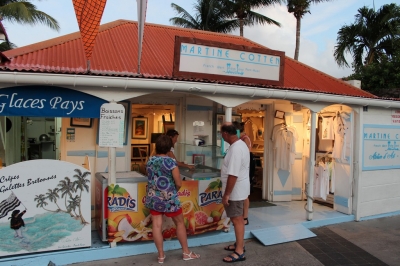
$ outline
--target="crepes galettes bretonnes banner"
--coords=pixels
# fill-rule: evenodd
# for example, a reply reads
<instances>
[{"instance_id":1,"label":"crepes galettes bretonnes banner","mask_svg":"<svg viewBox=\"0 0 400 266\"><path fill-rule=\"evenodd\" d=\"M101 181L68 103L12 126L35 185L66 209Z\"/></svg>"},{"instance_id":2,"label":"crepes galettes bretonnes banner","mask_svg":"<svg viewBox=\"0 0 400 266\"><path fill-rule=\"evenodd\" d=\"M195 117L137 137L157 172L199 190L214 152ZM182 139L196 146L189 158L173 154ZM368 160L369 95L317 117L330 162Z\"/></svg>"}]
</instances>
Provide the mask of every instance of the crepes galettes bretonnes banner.
<instances>
[{"instance_id":1,"label":"crepes galettes bretonnes banner","mask_svg":"<svg viewBox=\"0 0 400 266\"><path fill-rule=\"evenodd\" d=\"M146 198L146 190L147 182L137 183L112 184L103 192L107 197L107 203L105 207L105 213L109 209L107 220L107 233L109 242L125 242L153 240L152 227L152 217L149 210L144 205ZM185 226L188 235L196 235L211 231L224 230L229 228L229 220L226 216L222 203L222 184L219 178L214 178L209 180L191 181L184 181L181 188L178 193L182 206ZM176 228L171 218L163 216L163 224L162 233L165 240L176 238Z\"/></svg>"},{"instance_id":2,"label":"crepes galettes bretonnes banner","mask_svg":"<svg viewBox=\"0 0 400 266\"><path fill-rule=\"evenodd\" d=\"M0 245L0 256L39 252L46 251L87 247L91 245L91 210L90 187L91 175L88 170L78 165L58 160L32 160L11 165L0 170L0 234L2 238ZM13 222L23 220L14 229L10 227Z\"/></svg>"}]
</instances>

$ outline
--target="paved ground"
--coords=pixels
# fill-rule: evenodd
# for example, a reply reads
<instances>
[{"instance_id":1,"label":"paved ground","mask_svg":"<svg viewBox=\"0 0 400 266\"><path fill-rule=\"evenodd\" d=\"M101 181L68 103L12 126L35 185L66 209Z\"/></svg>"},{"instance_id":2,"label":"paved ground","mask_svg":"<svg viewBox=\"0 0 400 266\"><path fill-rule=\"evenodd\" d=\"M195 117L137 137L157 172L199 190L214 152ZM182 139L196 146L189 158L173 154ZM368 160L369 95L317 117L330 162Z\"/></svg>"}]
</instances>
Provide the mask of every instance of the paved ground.
<instances>
[{"instance_id":1,"label":"paved ground","mask_svg":"<svg viewBox=\"0 0 400 266\"><path fill-rule=\"evenodd\" d=\"M397 216L382 218L359 222L349 222L312 229L318 237L310 239L270 246L264 246L255 239L246 241L246 261L236 263L236 265L305 265L309 266L318 265L391 265L395 266L400 265L400 215ZM194 248L192 249L203 256L199 260L183 261L179 250L167 251L164 265L197 265L206 266L223 265L222 258L230 253L223 250L225 243ZM134 256L93 262L71 264L75 266L104 266L115 265L119 266L132 265L157 265L157 254L146 254Z\"/></svg>"}]
</instances>

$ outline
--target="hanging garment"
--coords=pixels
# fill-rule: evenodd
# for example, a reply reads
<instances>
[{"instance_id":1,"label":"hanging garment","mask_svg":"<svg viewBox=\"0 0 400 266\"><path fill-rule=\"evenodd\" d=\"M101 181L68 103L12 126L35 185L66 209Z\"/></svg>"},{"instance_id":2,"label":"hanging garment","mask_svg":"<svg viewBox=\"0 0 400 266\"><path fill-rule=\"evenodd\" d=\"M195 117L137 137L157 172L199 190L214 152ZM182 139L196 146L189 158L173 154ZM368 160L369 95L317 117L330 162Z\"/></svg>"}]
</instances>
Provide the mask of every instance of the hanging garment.
<instances>
[{"instance_id":1,"label":"hanging garment","mask_svg":"<svg viewBox=\"0 0 400 266\"><path fill-rule=\"evenodd\" d=\"M272 138L274 150L275 167L279 169L286 170L290 172L292 163L291 162L291 153L295 153L295 141L292 131L287 130L285 126L277 125L273 130Z\"/></svg>"},{"instance_id":2,"label":"hanging garment","mask_svg":"<svg viewBox=\"0 0 400 266\"><path fill-rule=\"evenodd\" d=\"M322 139L327 140L334 140L334 136L333 121L333 117L323 117L322 120Z\"/></svg>"},{"instance_id":3,"label":"hanging garment","mask_svg":"<svg viewBox=\"0 0 400 266\"><path fill-rule=\"evenodd\" d=\"M333 158L337 159L341 159L342 157L342 152L344 144L344 124L342 119L339 114L334 120L334 145L332 155Z\"/></svg>"},{"instance_id":4,"label":"hanging garment","mask_svg":"<svg viewBox=\"0 0 400 266\"><path fill-rule=\"evenodd\" d=\"M324 139L322 137L323 132L322 129L322 119L318 119L318 141L319 139L318 146L318 151L330 151L333 149L332 140Z\"/></svg>"},{"instance_id":5,"label":"hanging garment","mask_svg":"<svg viewBox=\"0 0 400 266\"><path fill-rule=\"evenodd\" d=\"M323 199L325 201L329 192L329 170L326 164L325 164L321 162L315 168L314 193L314 197L319 197Z\"/></svg>"},{"instance_id":6,"label":"hanging garment","mask_svg":"<svg viewBox=\"0 0 400 266\"><path fill-rule=\"evenodd\" d=\"M341 115L342 121L343 119L344 131L344 139L343 144L342 155L341 159L345 161L350 162L351 150L352 133L351 130L351 116L348 114L343 112Z\"/></svg>"},{"instance_id":7,"label":"hanging garment","mask_svg":"<svg viewBox=\"0 0 400 266\"><path fill-rule=\"evenodd\" d=\"M330 181L330 185L329 192L334 193L335 189L335 171L334 162L331 162L329 165Z\"/></svg>"}]
</instances>

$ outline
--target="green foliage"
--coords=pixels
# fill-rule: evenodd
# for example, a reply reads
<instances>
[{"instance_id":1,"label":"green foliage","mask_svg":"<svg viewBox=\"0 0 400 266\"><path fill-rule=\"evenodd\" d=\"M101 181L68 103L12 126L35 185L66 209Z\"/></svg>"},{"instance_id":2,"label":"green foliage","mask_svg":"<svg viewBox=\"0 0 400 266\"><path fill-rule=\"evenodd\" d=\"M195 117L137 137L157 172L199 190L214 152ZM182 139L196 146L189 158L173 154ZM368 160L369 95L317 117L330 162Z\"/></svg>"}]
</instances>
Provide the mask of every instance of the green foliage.
<instances>
[{"instance_id":1,"label":"green foliage","mask_svg":"<svg viewBox=\"0 0 400 266\"><path fill-rule=\"evenodd\" d=\"M355 17L355 21L353 24L344 26L339 29L337 40L337 44L334 51L335 60L339 66L349 66L345 56L346 53L350 53L353 58L353 68L356 73L362 66L374 63L380 62L386 57L392 57L393 55L400 46L400 6L393 4L388 4L382 6L379 10L375 11L374 9L365 7L358 9L358 13Z\"/></svg>"},{"instance_id":2,"label":"green foliage","mask_svg":"<svg viewBox=\"0 0 400 266\"><path fill-rule=\"evenodd\" d=\"M7 21L13 23L25 24L33 26L39 24L43 24L54 30L59 31L60 28L57 21L49 15L37 9L35 5L31 3L33 1L27 0L0 0L0 30L6 37L6 41L0 44L0 51L5 51L10 50L16 48L15 44L11 43L3 26L2 25L1 21Z\"/></svg>"},{"instance_id":3,"label":"green foliage","mask_svg":"<svg viewBox=\"0 0 400 266\"><path fill-rule=\"evenodd\" d=\"M275 3L281 3L283 0L197 0L194 6L195 14L193 15L178 5L172 3L171 6L177 14L178 16L170 19L170 22L174 25L187 28L210 31L224 33L228 33L238 28L240 29L241 36L243 36L243 26L252 26L256 24L271 24L280 26L279 22L276 21L253 11L250 9L271 5Z\"/></svg>"},{"instance_id":4,"label":"green foliage","mask_svg":"<svg viewBox=\"0 0 400 266\"><path fill-rule=\"evenodd\" d=\"M362 66L357 72L343 79L348 80L352 80L354 79L361 80L362 89L371 92L371 93L381 97L400 97L398 93L391 96L390 94L390 90L400 88L400 50L398 50L393 57L383 56L382 55L381 62L375 62L368 65Z\"/></svg>"}]
</instances>

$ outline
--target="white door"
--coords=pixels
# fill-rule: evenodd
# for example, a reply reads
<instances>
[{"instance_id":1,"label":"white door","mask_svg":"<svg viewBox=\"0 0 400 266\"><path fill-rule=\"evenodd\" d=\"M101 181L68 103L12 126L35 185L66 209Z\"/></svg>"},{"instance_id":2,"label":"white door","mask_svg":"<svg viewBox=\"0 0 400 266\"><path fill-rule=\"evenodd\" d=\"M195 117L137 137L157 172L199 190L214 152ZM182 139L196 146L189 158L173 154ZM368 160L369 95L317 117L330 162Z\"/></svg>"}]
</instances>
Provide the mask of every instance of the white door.
<instances>
[{"instance_id":1,"label":"white door","mask_svg":"<svg viewBox=\"0 0 400 266\"><path fill-rule=\"evenodd\" d=\"M353 169L353 145L354 123L354 116L353 112L345 113L342 112L342 118L345 125L345 141L343 149L344 149L344 158L336 161L334 167L334 186L335 184L334 193L334 209L340 212L347 214L351 214L352 210L352 191Z\"/></svg>"}]
</instances>

